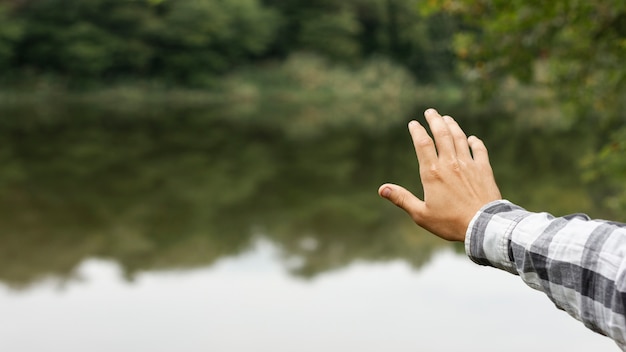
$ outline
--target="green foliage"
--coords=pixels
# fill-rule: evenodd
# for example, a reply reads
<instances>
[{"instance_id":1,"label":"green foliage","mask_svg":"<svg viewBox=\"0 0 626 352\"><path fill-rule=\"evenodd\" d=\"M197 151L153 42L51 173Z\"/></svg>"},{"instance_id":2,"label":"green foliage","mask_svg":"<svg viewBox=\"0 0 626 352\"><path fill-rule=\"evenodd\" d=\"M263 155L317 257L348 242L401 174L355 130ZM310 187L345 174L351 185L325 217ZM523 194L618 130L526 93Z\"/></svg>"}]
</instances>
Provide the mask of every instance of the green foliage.
<instances>
[{"instance_id":1,"label":"green foliage","mask_svg":"<svg viewBox=\"0 0 626 352\"><path fill-rule=\"evenodd\" d=\"M158 63L154 68L177 81L202 84L203 75L221 72L247 61L253 56L261 54L275 34L276 13L260 6L256 0L213 0L209 1L187 0L176 1L164 1L161 5L163 13L159 22L149 28L149 41L159 51L155 58Z\"/></svg>"},{"instance_id":2,"label":"green foliage","mask_svg":"<svg viewBox=\"0 0 626 352\"><path fill-rule=\"evenodd\" d=\"M456 36L455 47L458 56L465 59L465 72L469 77L494 90L498 87L503 78L513 75L522 82L551 85L565 101L577 102L579 114L583 116L591 114L604 119L619 119L624 117L624 94L626 90L626 70L622 67L626 59L626 3L614 0L605 0L592 2L561 0L545 2L531 2L484 0L435 0L424 3L423 8L427 11L441 11L462 15L472 27ZM536 71L538 61L549 70Z\"/></svg>"},{"instance_id":3,"label":"green foliage","mask_svg":"<svg viewBox=\"0 0 626 352\"><path fill-rule=\"evenodd\" d=\"M455 79L451 40L457 21L444 15L424 17L417 11L416 0L353 0L344 2L288 0L144 0L130 1L108 0L49 0L11 2L0 4L0 66L15 73L13 83L23 82L25 78L32 79L36 85L47 79L74 87L88 85L100 86L118 82L139 80L160 82L172 86L180 85L202 87L215 86L222 74L250 66L256 66L284 59L295 53L309 52L339 63L356 65L373 57L384 57L406 67L421 82L450 81Z\"/></svg>"},{"instance_id":4,"label":"green foliage","mask_svg":"<svg viewBox=\"0 0 626 352\"><path fill-rule=\"evenodd\" d=\"M92 81L125 76L138 77L163 77L176 84L205 85L210 77L250 60L262 53L274 37L277 19L276 12L261 6L257 0L190 0L151 2L139 1L95 0L70 1L66 0L50 0L29 2L12 10L12 15L25 23L23 35L15 43L12 49L19 60L14 63L19 69L35 71L41 74L54 74L75 82ZM8 21L9 25L0 32L0 57L10 49L3 49L2 38L14 32L15 21Z\"/></svg>"},{"instance_id":5,"label":"green foliage","mask_svg":"<svg viewBox=\"0 0 626 352\"><path fill-rule=\"evenodd\" d=\"M287 56L290 52L311 51L341 62L353 62L371 57L384 56L408 68L419 82L434 82L455 80L456 76L454 69L454 57L451 45L451 38L459 23L455 17L444 14L438 14L433 17L420 15L416 0L355 0L335 2L325 0L299 1L265 0L267 4L277 9L283 14L280 35L274 43L274 50Z\"/></svg>"}]
</instances>

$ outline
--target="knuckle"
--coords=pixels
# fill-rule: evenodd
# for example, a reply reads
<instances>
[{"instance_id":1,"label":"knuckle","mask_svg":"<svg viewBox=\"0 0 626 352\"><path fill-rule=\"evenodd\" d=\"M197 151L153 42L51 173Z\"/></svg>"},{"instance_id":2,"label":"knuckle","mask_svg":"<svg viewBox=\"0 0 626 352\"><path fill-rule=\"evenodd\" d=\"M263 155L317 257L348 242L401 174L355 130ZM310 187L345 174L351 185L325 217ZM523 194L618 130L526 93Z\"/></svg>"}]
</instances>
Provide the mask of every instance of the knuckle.
<instances>
[{"instance_id":1,"label":"knuckle","mask_svg":"<svg viewBox=\"0 0 626 352\"><path fill-rule=\"evenodd\" d=\"M426 147L430 147L428 146L432 145L432 139L429 137L426 137L416 140L416 145L423 148Z\"/></svg>"},{"instance_id":2,"label":"knuckle","mask_svg":"<svg viewBox=\"0 0 626 352\"><path fill-rule=\"evenodd\" d=\"M442 137L446 137L451 136L451 132L449 128L446 126L442 126L440 127L434 128L433 133L437 135Z\"/></svg>"},{"instance_id":3,"label":"knuckle","mask_svg":"<svg viewBox=\"0 0 626 352\"><path fill-rule=\"evenodd\" d=\"M436 166L438 165L431 165L431 166L423 170L422 174L422 178L428 180L438 180L442 179L442 175L441 170Z\"/></svg>"},{"instance_id":4,"label":"knuckle","mask_svg":"<svg viewBox=\"0 0 626 352\"><path fill-rule=\"evenodd\" d=\"M396 200L396 205L401 208L404 209L405 209L406 201L406 196L405 194L400 194Z\"/></svg>"},{"instance_id":5,"label":"knuckle","mask_svg":"<svg viewBox=\"0 0 626 352\"><path fill-rule=\"evenodd\" d=\"M459 129L455 132L454 133L455 138L457 142L457 143L461 143L465 145L469 144L468 143L467 137L463 131Z\"/></svg>"},{"instance_id":6,"label":"knuckle","mask_svg":"<svg viewBox=\"0 0 626 352\"><path fill-rule=\"evenodd\" d=\"M461 171L462 166L460 161L458 159L454 159L449 162L449 165L450 169L457 173Z\"/></svg>"},{"instance_id":7,"label":"knuckle","mask_svg":"<svg viewBox=\"0 0 626 352\"><path fill-rule=\"evenodd\" d=\"M460 167L460 163L458 159L455 158L448 161L448 166L452 169L459 169Z\"/></svg>"}]
</instances>

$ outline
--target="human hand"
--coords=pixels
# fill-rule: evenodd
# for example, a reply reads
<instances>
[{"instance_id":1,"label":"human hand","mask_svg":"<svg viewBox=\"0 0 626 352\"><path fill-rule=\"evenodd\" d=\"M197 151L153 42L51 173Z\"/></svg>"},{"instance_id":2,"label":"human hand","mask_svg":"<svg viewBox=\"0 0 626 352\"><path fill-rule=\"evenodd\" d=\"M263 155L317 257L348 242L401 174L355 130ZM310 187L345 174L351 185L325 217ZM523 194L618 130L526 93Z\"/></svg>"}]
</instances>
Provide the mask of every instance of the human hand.
<instances>
[{"instance_id":1,"label":"human hand","mask_svg":"<svg viewBox=\"0 0 626 352\"><path fill-rule=\"evenodd\" d=\"M408 126L416 151L424 193L424 200L421 200L403 187L392 184L384 184L378 189L379 194L407 212L418 225L444 239L452 241L464 241L467 229L472 218L482 206L492 201L502 198L494 178L486 147L481 140L474 136L468 138L456 122L449 116L441 116L435 109L427 109L424 114L434 137L434 143L424 128L417 121L411 121Z\"/></svg>"}]
</instances>

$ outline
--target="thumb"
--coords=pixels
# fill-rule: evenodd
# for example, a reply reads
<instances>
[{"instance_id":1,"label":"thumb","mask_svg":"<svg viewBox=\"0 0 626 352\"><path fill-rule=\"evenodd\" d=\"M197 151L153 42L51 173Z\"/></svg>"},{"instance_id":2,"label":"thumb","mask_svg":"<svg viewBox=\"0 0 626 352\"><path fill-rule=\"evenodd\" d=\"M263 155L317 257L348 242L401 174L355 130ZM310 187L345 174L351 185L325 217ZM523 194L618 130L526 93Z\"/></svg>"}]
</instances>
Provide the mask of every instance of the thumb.
<instances>
[{"instance_id":1,"label":"thumb","mask_svg":"<svg viewBox=\"0 0 626 352\"><path fill-rule=\"evenodd\" d=\"M387 199L397 206L401 208L408 213L411 217L415 218L416 215L420 213L420 211L424 204L424 202L418 198L409 191L402 187L394 184L384 184L378 188L378 192L380 196Z\"/></svg>"}]
</instances>

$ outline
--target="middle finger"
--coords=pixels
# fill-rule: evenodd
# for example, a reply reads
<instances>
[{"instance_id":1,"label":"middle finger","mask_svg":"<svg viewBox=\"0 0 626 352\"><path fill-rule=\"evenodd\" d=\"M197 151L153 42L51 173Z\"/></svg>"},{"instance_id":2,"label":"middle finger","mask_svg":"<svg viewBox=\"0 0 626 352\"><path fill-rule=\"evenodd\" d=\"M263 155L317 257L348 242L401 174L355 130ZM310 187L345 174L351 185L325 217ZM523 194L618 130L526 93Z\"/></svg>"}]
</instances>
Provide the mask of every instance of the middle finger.
<instances>
[{"instance_id":1,"label":"middle finger","mask_svg":"<svg viewBox=\"0 0 626 352\"><path fill-rule=\"evenodd\" d=\"M447 124L439 113L434 109L427 109L424 114L432 132L437 150L438 157L449 160L456 159L456 154L454 142L451 131Z\"/></svg>"},{"instance_id":2,"label":"middle finger","mask_svg":"<svg viewBox=\"0 0 626 352\"><path fill-rule=\"evenodd\" d=\"M471 159L471 155L469 151L469 147L466 135L455 120L447 115L442 117L447 124L451 132L455 147L456 154L458 158L464 160Z\"/></svg>"}]
</instances>

